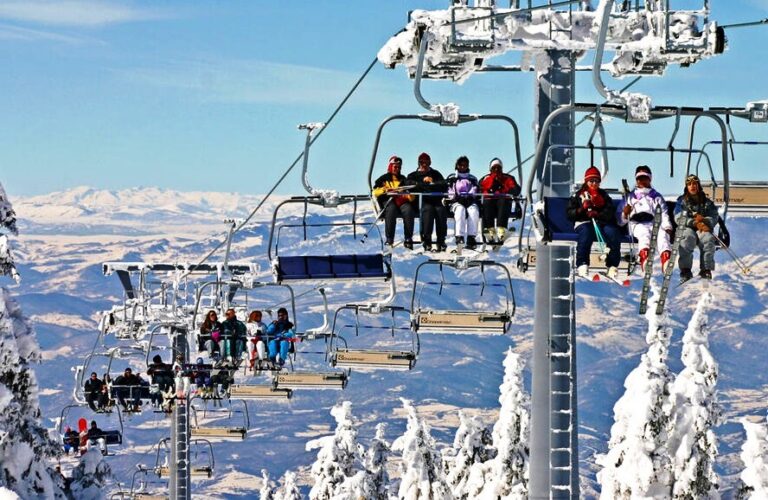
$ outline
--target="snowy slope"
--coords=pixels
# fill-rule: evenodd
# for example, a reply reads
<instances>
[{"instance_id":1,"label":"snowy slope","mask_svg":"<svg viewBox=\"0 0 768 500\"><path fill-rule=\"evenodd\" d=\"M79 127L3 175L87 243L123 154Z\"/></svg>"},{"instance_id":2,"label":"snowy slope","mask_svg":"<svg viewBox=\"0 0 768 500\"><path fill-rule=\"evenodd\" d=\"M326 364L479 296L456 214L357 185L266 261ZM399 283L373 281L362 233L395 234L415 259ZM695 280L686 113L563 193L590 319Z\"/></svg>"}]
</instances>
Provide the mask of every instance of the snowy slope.
<instances>
[{"instance_id":1,"label":"snowy slope","mask_svg":"<svg viewBox=\"0 0 768 500\"><path fill-rule=\"evenodd\" d=\"M44 414L53 419L69 401L73 384L69 368L89 352L96 337L96 313L113 305L121 293L117 280L101 276L101 263L110 260L195 260L220 241L224 233L223 217L244 217L262 197L220 193L183 193L147 188L111 192L82 188L14 201L23 235L15 242L17 261L24 280L15 294L36 326L44 360L38 370ZM533 273L524 276L514 269L515 250L507 247L498 254L513 273L518 311L509 337L483 338L464 336L421 336L421 355L413 372L353 373L348 388L342 393L326 391L297 393L289 403L250 403L252 427L245 442L216 445L216 480L196 483L197 492L213 498L248 497L258 486L262 467L278 478L286 470L299 471L298 482L305 485L314 454L304 450L305 441L328 433L334 422L329 409L340 400L350 399L362 444L373 437L376 422L388 422L387 438L392 441L406 429L399 397L412 399L440 442L450 445L458 422L458 408L481 415L488 425L495 421L504 353L509 345L529 360L532 347ZM753 269L752 277L741 277L726 255L719 255L710 316L710 348L721 367L718 387L726 423L717 429L721 449L717 466L728 489L742 468L738 456L745 433L737 420L746 415L765 415L768 385L763 354L768 348L765 335L768 305L768 266L764 254L768 241L767 220L743 218L730 221L734 249ZM583 494L594 497L596 491L594 454L606 451L615 401L622 395L624 378L635 367L642 352L647 323L636 313L639 283L627 290L610 285L578 282L578 292L580 436ZM136 462L155 464L148 448L168 433L163 415L147 414L125 418L126 446L108 460L121 481L129 481ZM679 372L681 337L700 293L695 284L671 291L668 303L675 329L670 350L670 368ZM262 269L268 270L265 248L273 200L255 219L257 223L236 237L234 255L259 260ZM385 295L385 288L333 283L326 288L332 306ZM408 306L413 270L425 257L397 251L395 257L399 304ZM304 328L321 324L319 295L309 293L299 305ZM475 300L454 287L446 296L430 296L437 307ZM322 355L307 354L301 359L319 368ZM333 245L341 236L327 237ZM302 348L318 351L317 345Z\"/></svg>"}]
</instances>

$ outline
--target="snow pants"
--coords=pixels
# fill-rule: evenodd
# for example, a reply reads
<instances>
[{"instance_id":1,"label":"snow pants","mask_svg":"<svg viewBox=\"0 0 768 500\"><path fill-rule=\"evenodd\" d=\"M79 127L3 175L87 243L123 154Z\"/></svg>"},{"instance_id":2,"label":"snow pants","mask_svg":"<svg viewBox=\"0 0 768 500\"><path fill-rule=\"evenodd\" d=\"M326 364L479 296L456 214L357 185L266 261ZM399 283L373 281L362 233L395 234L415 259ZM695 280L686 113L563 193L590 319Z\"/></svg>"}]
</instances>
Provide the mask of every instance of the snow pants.
<instances>
[{"instance_id":1,"label":"snow pants","mask_svg":"<svg viewBox=\"0 0 768 500\"><path fill-rule=\"evenodd\" d=\"M405 240L412 240L414 227L415 211L413 205L409 202L403 203L399 208L393 200L387 204L383 214L385 223L385 234L386 242L391 244L394 242L397 220L398 216L403 218L403 231Z\"/></svg>"},{"instance_id":2,"label":"snow pants","mask_svg":"<svg viewBox=\"0 0 768 500\"><path fill-rule=\"evenodd\" d=\"M447 229L447 219L448 215L446 207L438 203L423 202L420 213L421 223L421 238L423 243L432 243L433 228L436 232L436 242L439 244L445 244Z\"/></svg>"},{"instance_id":3,"label":"snow pants","mask_svg":"<svg viewBox=\"0 0 768 500\"><path fill-rule=\"evenodd\" d=\"M589 265L591 248L593 244L597 239L594 226L590 220L589 222L578 225L575 229L577 234L576 266L585 265ZM621 234L619 228L614 225L610 224L599 227L605 243L609 250L606 261L607 267L618 267L620 260L620 254Z\"/></svg>"},{"instance_id":4,"label":"snow pants","mask_svg":"<svg viewBox=\"0 0 768 500\"><path fill-rule=\"evenodd\" d=\"M477 236L479 217L479 207L475 204L466 207L459 203L456 203L451 207L454 214L455 230L455 236L459 237L472 236Z\"/></svg>"},{"instance_id":5,"label":"snow pants","mask_svg":"<svg viewBox=\"0 0 768 500\"><path fill-rule=\"evenodd\" d=\"M711 232L701 232L688 227L678 228L684 232L679 247L679 257L678 264L680 269L691 269L693 260L693 251L698 246L701 256L701 261L702 269L715 270L715 261L714 257L715 251L715 239Z\"/></svg>"},{"instance_id":6,"label":"snow pants","mask_svg":"<svg viewBox=\"0 0 768 500\"><path fill-rule=\"evenodd\" d=\"M638 241L637 246L638 249L650 248L653 224L652 222L644 223L637 223L629 222L630 229L632 234ZM672 246L671 244L670 237L665 231L660 228L657 238L657 248L658 255L665 251L671 251Z\"/></svg>"},{"instance_id":7,"label":"snow pants","mask_svg":"<svg viewBox=\"0 0 768 500\"><path fill-rule=\"evenodd\" d=\"M249 357L250 362L256 360L254 359L265 360L266 358L266 351L264 342L256 337L253 337L248 340L247 344Z\"/></svg>"},{"instance_id":8,"label":"snow pants","mask_svg":"<svg viewBox=\"0 0 768 500\"><path fill-rule=\"evenodd\" d=\"M484 229L490 229L494 227L494 220L496 222L497 227L507 229L512 206L512 200L508 198L484 198L483 203L483 214L482 221Z\"/></svg>"},{"instance_id":9,"label":"snow pants","mask_svg":"<svg viewBox=\"0 0 768 500\"><path fill-rule=\"evenodd\" d=\"M286 340L282 339L271 339L268 345L269 359L274 362L278 362L277 357L279 351L280 360L279 361L281 365L288 358L290 347L290 342Z\"/></svg>"}]
</instances>

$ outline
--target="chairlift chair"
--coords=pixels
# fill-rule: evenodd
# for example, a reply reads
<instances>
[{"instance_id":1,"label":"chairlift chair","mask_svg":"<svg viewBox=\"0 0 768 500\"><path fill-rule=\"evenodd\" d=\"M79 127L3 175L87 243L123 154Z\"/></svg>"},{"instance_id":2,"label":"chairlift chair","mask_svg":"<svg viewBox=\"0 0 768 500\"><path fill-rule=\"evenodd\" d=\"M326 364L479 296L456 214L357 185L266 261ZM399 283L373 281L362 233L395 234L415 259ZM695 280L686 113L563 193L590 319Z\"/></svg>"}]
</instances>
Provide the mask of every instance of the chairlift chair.
<instances>
[{"instance_id":1,"label":"chairlift chair","mask_svg":"<svg viewBox=\"0 0 768 500\"><path fill-rule=\"evenodd\" d=\"M324 208L328 206L323 198L318 196L302 197L293 197L278 204L273 214L268 247L268 256L272 264L276 283L291 282L309 282L343 280L366 280L385 281L391 278L391 256L384 254L383 241L380 236L380 245L375 253L315 254L302 255L294 254L286 255L286 251L280 249L280 236L284 230L301 230L303 243L309 241L308 228L319 228L330 231L351 230L350 241L356 248L358 231L362 237L365 224L357 219L358 203L369 200L367 196L359 195L339 196L336 206L349 204L353 206L351 220L342 222L307 222L308 210L309 205ZM303 214L300 223L278 223L278 216L281 208L293 204L303 205Z\"/></svg>"},{"instance_id":2,"label":"chairlift chair","mask_svg":"<svg viewBox=\"0 0 768 500\"><path fill-rule=\"evenodd\" d=\"M190 404L190 410L192 414L192 425L190 429L190 434L193 439L202 439L212 441L240 441L245 439L249 425L249 418L247 405L242 401L233 399L229 399L227 404L228 408L209 409L206 404L202 410L198 409L194 405ZM202 424L198 419L198 412L203 412L204 416L203 418L207 418L209 412L216 414L226 414L224 417L227 421L233 423L233 415L238 414L242 415L242 425L213 425L209 423ZM243 410L233 410L232 403L239 401L243 406ZM193 400L198 398L203 401L201 397L195 396Z\"/></svg>"},{"instance_id":3,"label":"chairlift chair","mask_svg":"<svg viewBox=\"0 0 768 500\"><path fill-rule=\"evenodd\" d=\"M65 406L60 413L57 430L58 434L64 438L64 431L67 426L67 419L71 417L71 410L79 408L85 408L89 413L80 417L87 421L89 426L91 421L96 421L98 426L99 420L103 423L112 422L111 427L114 427L115 420L118 428L102 429L102 433L98 438L103 441L103 448L102 453L105 455L114 455L114 453L109 454L109 446L122 446L124 430L122 416L119 408L116 407L115 412L93 414L85 404L71 404ZM89 439L89 442L93 443L94 439Z\"/></svg>"},{"instance_id":4,"label":"chairlift chair","mask_svg":"<svg viewBox=\"0 0 768 500\"><path fill-rule=\"evenodd\" d=\"M508 331L516 306L511 276L505 265L489 260L481 260L462 262L456 262L436 260L428 260L420 264L416 269L411 300L411 321L415 333L493 335L503 335ZM496 310L448 309L439 309L423 306L421 295L427 286L438 286L438 295L442 295L445 286L469 286L480 287L481 297L487 289L501 289L504 307L495 306ZM445 268L451 268L455 270L480 271L480 281L470 282L450 282L445 280L443 272ZM421 283L423 290L419 290L419 279L421 271L428 266L437 266L440 272L440 281ZM492 283L487 280L486 271L490 268L500 269L502 277Z\"/></svg>"},{"instance_id":5,"label":"chairlift chair","mask_svg":"<svg viewBox=\"0 0 768 500\"><path fill-rule=\"evenodd\" d=\"M188 455L193 458L186 463L189 469L191 479L207 479L211 478L215 467L213 447L210 441L205 439L193 439L189 441ZM170 438L163 438L157 445L157 449L156 460L154 470L160 479L170 478L171 472L170 467L166 464L170 455ZM193 463L199 455L203 455L204 459L202 463ZM161 453L164 449L165 460L162 459Z\"/></svg>"},{"instance_id":6,"label":"chairlift chair","mask_svg":"<svg viewBox=\"0 0 768 500\"><path fill-rule=\"evenodd\" d=\"M373 194L374 170L377 161L383 130L389 124L396 121L408 121L415 120L425 123L430 123L440 126L459 126L466 123L481 121L499 121L510 125L513 134L512 138L515 146L515 166L506 172L516 171L517 180L522 186L523 178L519 131L516 122L511 118L505 115L463 114L457 114L454 121L447 121L443 115L432 113L419 114L403 114L393 115L385 119L378 127L368 170L368 181L370 196L374 209L378 212L380 208ZM419 197L428 193L409 193ZM419 211L414 216L419 220ZM416 86L421 78L417 78ZM420 98L420 92L416 95ZM449 212L449 217L453 216Z\"/></svg>"},{"instance_id":7,"label":"chairlift chair","mask_svg":"<svg viewBox=\"0 0 768 500\"><path fill-rule=\"evenodd\" d=\"M332 366L340 368L367 370L381 369L403 371L412 369L415 365L419 351L418 334L412 332L409 325L397 327L395 323L396 313L404 313L410 317L409 311L402 307L386 305L366 304L348 304L337 309L334 315L332 331L334 332L329 345L330 362ZM411 337L410 349L383 349L350 347L347 340L342 334L345 330L353 331L355 338L364 338L372 334L376 331L389 331L393 339L397 333L406 333ZM390 325L360 324L360 312L367 313L371 316L382 315L389 315ZM342 311L353 311L355 322L351 324L342 324L339 318ZM365 330L361 336L359 330Z\"/></svg>"},{"instance_id":8,"label":"chairlift chair","mask_svg":"<svg viewBox=\"0 0 768 500\"><path fill-rule=\"evenodd\" d=\"M518 248L520 255L516 266L524 272L536 264L535 242L557 245L573 245L577 238L573 225L566 217L568 198L551 196L542 192L543 178L553 172L550 167L552 152L559 149L576 150L589 150L594 164L594 151L601 151L604 155L609 151L635 151L645 153L664 153L669 155L670 167L670 175L674 175L674 154L683 153L689 155L695 153L705 159L711 172L712 168L710 158L703 149L677 148L673 145L680 126L681 116L708 117L717 122L723 135L725 134L724 124L717 116L698 108L655 107L650 110L650 119L657 119L674 117L676 121L674 130L668 146L661 147L606 146L600 115L606 115L628 119L629 113L625 107L617 105L576 104L562 107L550 114L542 130L547 129L559 114L573 111L592 113L596 116L594 129L587 145L556 144L547 146L544 141L539 141L528 181L527 193L531 219L530 228L525 235L522 230L519 235ZM634 240L626 231L622 243L622 259L619 268L628 275L632 274L636 266L637 259L633 247ZM590 270L603 272L606 268L601 254L593 249L590 261ZM721 150L722 166L724 177L728 178L728 162L727 151L723 146ZM539 164L542 169L537 190L532 187ZM596 135L601 138L603 145L596 145L591 142ZM668 211L675 203L667 201ZM534 202L533 193L538 195L538 200ZM607 156L603 157L607 168Z\"/></svg>"}]
</instances>

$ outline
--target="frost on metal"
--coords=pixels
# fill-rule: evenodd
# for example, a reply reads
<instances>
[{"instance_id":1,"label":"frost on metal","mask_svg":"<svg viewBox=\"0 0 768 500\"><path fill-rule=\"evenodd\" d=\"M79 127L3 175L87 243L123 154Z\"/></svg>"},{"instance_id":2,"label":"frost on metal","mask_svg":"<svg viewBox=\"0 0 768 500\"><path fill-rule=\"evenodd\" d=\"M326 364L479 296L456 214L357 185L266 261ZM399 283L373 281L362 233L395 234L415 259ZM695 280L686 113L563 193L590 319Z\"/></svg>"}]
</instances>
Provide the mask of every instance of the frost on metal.
<instances>
[{"instance_id":1,"label":"frost on metal","mask_svg":"<svg viewBox=\"0 0 768 500\"><path fill-rule=\"evenodd\" d=\"M411 77L415 75L421 38L427 32L435 37L425 55L422 77L444 79L461 82L486 65L495 57L511 51L529 52L525 59L530 59L530 53L556 49L575 51L583 55L596 46L601 11L604 1L593 12L586 7L572 12L547 9L526 11L488 6L455 5L445 10L414 10L404 30L391 38L378 52L378 60L390 69L399 64L406 66ZM704 22L709 13L705 10L662 11L659 3L646 2L647 8L639 11L621 9L621 2L616 2L611 14L605 50L616 52L614 59L603 67L616 77L638 74L661 75L669 64L689 65L723 51L725 44L724 36L714 22Z\"/></svg>"}]
</instances>

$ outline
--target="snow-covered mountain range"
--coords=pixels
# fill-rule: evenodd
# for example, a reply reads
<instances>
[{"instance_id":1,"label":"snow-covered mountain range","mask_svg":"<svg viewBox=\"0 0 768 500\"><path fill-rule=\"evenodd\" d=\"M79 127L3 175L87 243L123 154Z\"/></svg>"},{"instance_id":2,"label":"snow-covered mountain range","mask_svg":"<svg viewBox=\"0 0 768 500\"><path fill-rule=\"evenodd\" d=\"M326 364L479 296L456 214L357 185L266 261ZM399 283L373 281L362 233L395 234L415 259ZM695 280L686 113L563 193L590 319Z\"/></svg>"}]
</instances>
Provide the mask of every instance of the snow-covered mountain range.
<instances>
[{"instance_id":1,"label":"snow-covered mountain range","mask_svg":"<svg viewBox=\"0 0 768 500\"><path fill-rule=\"evenodd\" d=\"M14 241L16 259L23 281L15 292L23 309L35 324L44 362L37 369L44 415L52 422L70 401L74 382L69 369L90 352L96 338L98 313L117 303L121 294L118 280L101 276L101 262L118 260L195 261L221 241L226 229L223 218L245 218L262 197L227 193L183 193L153 188L139 188L114 192L79 188L30 198L11 198L19 218L20 237ZM292 401L250 404L250 428L245 442L216 445L216 479L196 483L196 492L212 498L250 497L258 488L261 469L268 469L274 478L287 470L297 471L299 484L304 484L315 455L304 450L305 441L327 434L334 423L329 410L339 401L350 400L362 443L374 437L376 423L387 422L390 442L403 433L406 424L399 397L413 400L420 414L428 420L438 441L448 446L459 423L458 409L480 417L490 426L496 419L504 353L509 345L529 361L532 348L533 300L533 273L521 274L514 266L518 253L511 240L496 256L512 271L518 308L509 336L491 337L422 335L420 359L412 372L353 373L344 392L322 391L297 392ZM723 252L718 252L710 317L710 349L719 365L718 398L724 409L725 423L715 430L720 443L717 469L723 479L722 491L730 491L742 466L737 454L745 437L739 418L765 415L768 398L768 376L762 354L768 349L768 265L764 256L768 242L768 220L742 217L729 220L733 249L752 268L752 274L744 277ZM624 392L622 384L645 350L646 320L637 314L639 283L625 289L611 285L577 282L577 294L580 450L583 496L597 495L595 454L606 452L613 416L613 405ZM125 418L125 445L108 461L120 481L129 482L137 462L155 464L149 448L167 434L168 424L162 415L146 413ZM275 198L265 205L250 225L234 239L233 257L259 261L265 280L271 279L265 249ZM702 290L695 284L671 290L668 305L674 330L670 350L670 368L679 373L681 337ZM334 282L325 287L332 306L384 296L387 287ZM397 248L394 259L399 305L408 305L414 270L426 257ZM321 321L319 295L307 294L299 304L305 326L318 326ZM438 307L473 299L466 290L455 289L434 299ZM322 366L323 356L309 353L304 358L310 366ZM331 235L330 242L339 244L343 235Z\"/></svg>"}]
</instances>

